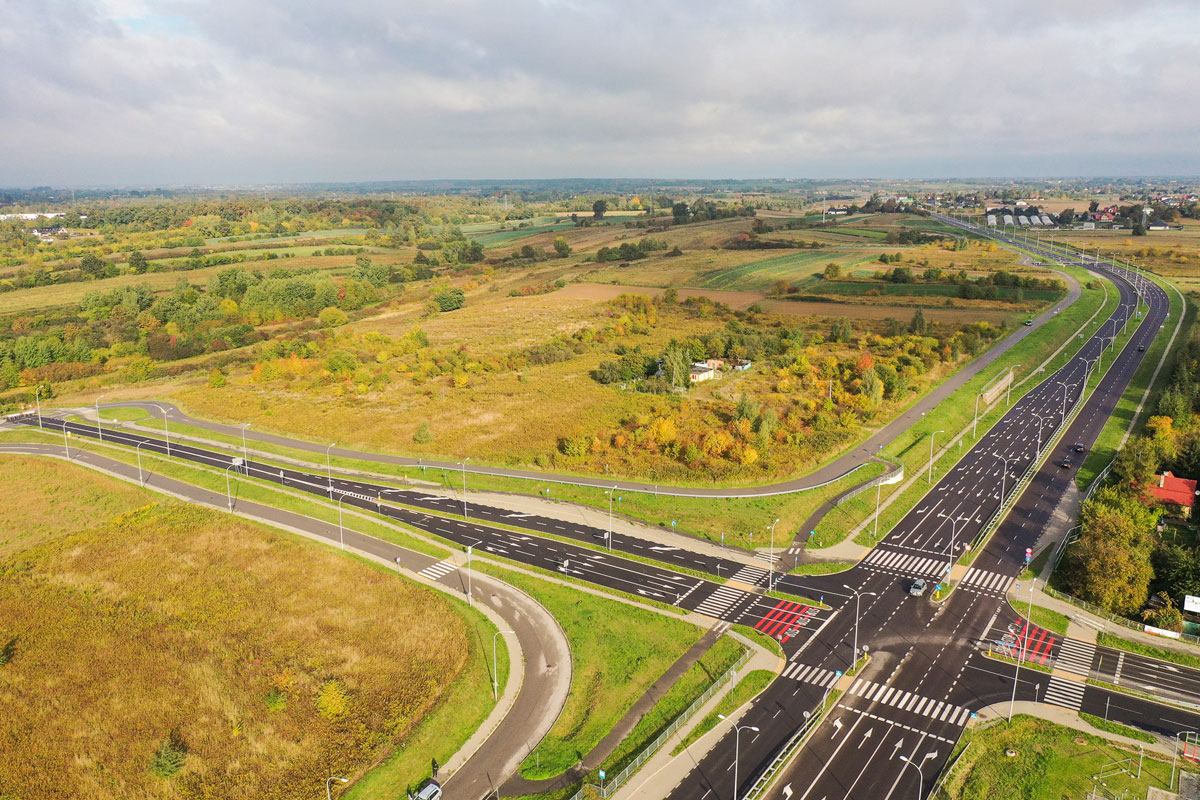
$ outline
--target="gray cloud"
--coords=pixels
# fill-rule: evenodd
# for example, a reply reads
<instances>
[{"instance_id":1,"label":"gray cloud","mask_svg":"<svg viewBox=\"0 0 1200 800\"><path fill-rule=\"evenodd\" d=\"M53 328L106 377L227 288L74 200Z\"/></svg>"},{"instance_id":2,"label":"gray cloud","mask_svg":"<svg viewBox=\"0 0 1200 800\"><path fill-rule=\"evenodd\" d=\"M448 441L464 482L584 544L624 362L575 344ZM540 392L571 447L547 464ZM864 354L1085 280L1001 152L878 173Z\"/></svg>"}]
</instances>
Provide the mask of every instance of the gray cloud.
<instances>
[{"instance_id":1,"label":"gray cloud","mask_svg":"<svg viewBox=\"0 0 1200 800\"><path fill-rule=\"evenodd\" d=\"M1071 0L1006 7L949 0L902 4L879 0L652 3L551 0L314 3L301 0L16 0L0 33L0 184L65 183L157 184L449 177L965 175L1200 173L1200 110L1193 87L1200 85L1200 8L1185 0L1140 3Z\"/></svg>"}]
</instances>

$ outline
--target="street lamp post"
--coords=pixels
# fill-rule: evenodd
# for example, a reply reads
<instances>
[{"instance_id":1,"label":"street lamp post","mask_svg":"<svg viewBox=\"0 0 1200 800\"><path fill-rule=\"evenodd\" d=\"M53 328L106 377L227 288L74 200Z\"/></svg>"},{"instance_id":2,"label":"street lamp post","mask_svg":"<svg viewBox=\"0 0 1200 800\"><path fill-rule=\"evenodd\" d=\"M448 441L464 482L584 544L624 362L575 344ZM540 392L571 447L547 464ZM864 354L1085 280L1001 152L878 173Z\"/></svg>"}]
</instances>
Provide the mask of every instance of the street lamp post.
<instances>
[{"instance_id":1,"label":"street lamp post","mask_svg":"<svg viewBox=\"0 0 1200 800\"><path fill-rule=\"evenodd\" d=\"M946 572L948 581L953 568L956 538L956 526L961 522L965 522L970 520L970 516L958 517L950 517L945 514L939 514L939 518L945 518L950 520L952 524L952 534L948 550L948 564Z\"/></svg>"},{"instance_id":2,"label":"street lamp post","mask_svg":"<svg viewBox=\"0 0 1200 800\"><path fill-rule=\"evenodd\" d=\"M931 484L932 482L933 459L934 441L937 434L946 432L943 430L940 430L930 433L930 447L929 466L927 483Z\"/></svg>"},{"instance_id":3,"label":"street lamp post","mask_svg":"<svg viewBox=\"0 0 1200 800\"><path fill-rule=\"evenodd\" d=\"M347 778L335 776L332 776L326 779L327 800L332 800L331 793L331 782L335 780L339 781L344 784L349 782Z\"/></svg>"},{"instance_id":4,"label":"street lamp post","mask_svg":"<svg viewBox=\"0 0 1200 800\"><path fill-rule=\"evenodd\" d=\"M738 800L739 794L738 771L738 763L740 752L740 734L742 730L749 730L757 733L760 729L756 726L751 726L747 725L741 726L734 724L735 734L735 750L734 773L734 785L733 796L734 800ZM718 718L722 720L726 719L725 715L717 714Z\"/></svg>"},{"instance_id":5,"label":"street lamp post","mask_svg":"<svg viewBox=\"0 0 1200 800\"><path fill-rule=\"evenodd\" d=\"M770 554L773 559L770 564L770 571L768 585L769 589L774 588L777 584L776 572L775 568L774 537L775 528L780 519L776 518L770 527L771 533L771 537Z\"/></svg>"},{"instance_id":6,"label":"street lamp post","mask_svg":"<svg viewBox=\"0 0 1200 800\"><path fill-rule=\"evenodd\" d=\"M608 522L607 541L608 549L611 553L612 547L613 521L613 499L617 488L615 485L610 489L604 491L609 497L609 513Z\"/></svg>"},{"instance_id":7,"label":"street lamp post","mask_svg":"<svg viewBox=\"0 0 1200 800\"><path fill-rule=\"evenodd\" d=\"M35 392L35 402L37 406L37 413L39 430L44 430L42 416L40 408L40 392L43 387L39 384Z\"/></svg>"},{"instance_id":8,"label":"street lamp post","mask_svg":"<svg viewBox=\"0 0 1200 800\"><path fill-rule=\"evenodd\" d=\"M463 462L459 462L462 469L463 493L463 512L464 520L468 520L468 515L467 498L466 494L467 490L465 472L465 468L466 462L470 460L470 457L466 457Z\"/></svg>"},{"instance_id":9,"label":"street lamp post","mask_svg":"<svg viewBox=\"0 0 1200 800\"><path fill-rule=\"evenodd\" d=\"M169 429L167 419L167 413L164 407L155 404L155 406L160 412L164 425L164 433L166 444L166 454L169 460L171 453L170 448Z\"/></svg>"},{"instance_id":10,"label":"street lamp post","mask_svg":"<svg viewBox=\"0 0 1200 800\"><path fill-rule=\"evenodd\" d=\"M918 800L923 796L923 791L924 781L922 767L925 761L937 755L935 751L926 754L919 763L904 755L899 756L900 760L907 765L914 766L918 772L920 782L917 793Z\"/></svg>"},{"instance_id":11,"label":"street lamp post","mask_svg":"<svg viewBox=\"0 0 1200 800\"><path fill-rule=\"evenodd\" d=\"M1035 454L1035 458L1040 457L1041 453L1042 429L1044 426L1044 422L1046 418L1041 415L1031 412L1029 415L1038 419L1037 436L1037 449Z\"/></svg>"},{"instance_id":12,"label":"street lamp post","mask_svg":"<svg viewBox=\"0 0 1200 800\"><path fill-rule=\"evenodd\" d=\"M246 430L251 424L249 421L241 426L241 432L243 448L243 468L244 474L248 476L248 455L246 439Z\"/></svg>"},{"instance_id":13,"label":"street lamp post","mask_svg":"<svg viewBox=\"0 0 1200 800\"><path fill-rule=\"evenodd\" d=\"M64 437L64 446L66 453L67 460L69 461L71 457L69 449L69 437L70 435L65 423L65 421L62 428Z\"/></svg>"},{"instance_id":14,"label":"street lamp post","mask_svg":"<svg viewBox=\"0 0 1200 800\"><path fill-rule=\"evenodd\" d=\"M139 483L143 486L145 486L145 481L143 477L142 461L140 454L140 447L147 443L144 439L136 444L135 451L137 456L139 475Z\"/></svg>"},{"instance_id":15,"label":"street lamp post","mask_svg":"<svg viewBox=\"0 0 1200 800\"><path fill-rule=\"evenodd\" d=\"M473 607L472 577L471 568L471 559L474 546L480 544L483 540L477 540L472 545L468 545L466 550L467 556L467 567L468 585L467 590L469 606Z\"/></svg>"},{"instance_id":16,"label":"street lamp post","mask_svg":"<svg viewBox=\"0 0 1200 800\"><path fill-rule=\"evenodd\" d=\"M877 593L873 592L862 592L858 589L853 588L843 583L843 587L854 594L856 603L856 610L853 643L853 651L852 658L850 662L850 669L856 664L858 649L857 642L860 617L860 596L862 595L878 597Z\"/></svg>"},{"instance_id":17,"label":"street lamp post","mask_svg":"<svg viewBox=\"0 0 1200 800\"><path fill-rule=\"evenodd\" d=\"M994 457L1001 461L1004 465L1001 473L1002 481L1000 500L1000 507L1003 507L1005 499L1005 481L1008 468L1008 461L1016 461L1017 457L1011 457L1007 459L995 454Z\"/></svg>"},{"instance_id":18,"label":"street lamp post","mask_svg":"<svg viewBox=\"0 0 1200 800\"><path fill-rule=\"evenodd\" d=\"M327 482L329 497L329 499L333 499L330 452L332 447L336 445L336 443L332 443L326 447L327 463Z\"/></svg>"},{"instance_id":19,"label":"street lamp post","mask_svg":"<svg viewBox=\"0 0 1200 800\"><path fill-rule=\"evenodd\" d=\"M1061 415L1064 422L1065 422L1066 408L1068 393L1068 388L1074 388L1077 384L1068 384L1061 381L1057 381L1056 384L1062 386L1064 390L1062 409Z\"/></svg>"},{"instance_id":20,"label":"street lamp post","mask_svg":"<svg viewBox=\"0 0 1200 800\"><path fill-rule=\"evenodd\" d=\"M513 634L514 630L494 631L493 638L493 695L494 701L498 700L498 667L496 643L498 636L505 633Z\"/></svg>"},{"instance_id":21,"label":"street lamp post","mask_svg":"<svg viewBox=\"0 0 1200 800\"><path fill-rule=\"evenodd\" d=\"M240 464L241 460L236 457L226 469L227 496L228 510L232 513L233 507L230 478L230 470L241 465Z\"/></svg>"},{"instance_id":22,"label":"street lamp post","mask_svg":"<svg viewBox=\"0 0 1200 800\"><path fill-rule=\"evenodd\" d=\"M1032 615L1032 608L1033 592L1036 585L1036 577L1030 580L1029 611L1029 617L1026 621L1025 630L1022 640L1019 658L1014 673L1014 680L1012 694L1010 701L1010 710L1007 721L1011 722L1013 716L1015 703L1015 696L1017 688L1020 668L1021 664L1024 660L1026 653L1026 648L1029 638L1030 632L1029 627L1030 623L1029 619Z\"/></svg>"},{"instance_id":23,"label":"street lamp post","mask_svg":"<svg viewBox=\"0 0 1200 800\"><path fill-rule=\"evenodd\" d=\"M344 538L343 513L342 507L342 503L346 495L343 493L338 495L338 513L339 535L340 548L345 551Z\"/></svg>"},{"instance_id":24,"label":"street lamp post","mask_svg":"<svg viewBox=\"0 0 1200 800\"><path fill-rule=\"evenodd\" d=\"M104 395L98 395L95 402L95 405L97 417L97 428L99 440L103 442L103 435L100 416L99 401Z\"/></svg>"}]
</instances>

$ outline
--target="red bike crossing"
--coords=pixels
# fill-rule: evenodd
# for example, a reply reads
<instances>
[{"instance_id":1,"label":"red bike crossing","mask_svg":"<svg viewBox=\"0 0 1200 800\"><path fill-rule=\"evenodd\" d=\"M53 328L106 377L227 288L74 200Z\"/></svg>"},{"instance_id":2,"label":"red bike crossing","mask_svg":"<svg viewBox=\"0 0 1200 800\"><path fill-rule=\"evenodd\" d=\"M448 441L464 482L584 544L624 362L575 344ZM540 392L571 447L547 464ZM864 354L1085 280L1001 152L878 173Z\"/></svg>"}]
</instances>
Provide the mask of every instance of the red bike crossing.
<instances>
[{"instance_id":1,"label":"red bike crossing","mask_svg":"<svg viewBox=\"0 0 1200 800\"><path fill-rule=\"evenodd\" d=\"M787 601L779 601L753 628L780 641L784 641L797 633L799 628L806 626L811 618L818 612L816 608L799 603Z\"/></svg>"},{"instance_id":2,"label":"red bike crossing","mask_svg":"<svg viewBox=\"0 0 1200 800\"><path fill-rule=\"evenodd\" d=\"M1015 624L1008 626L1008 632L999 643L1003 654L1014 659L1022 659L1027 662L1045 665L1052 658L1054 645L1058 642L1058 637L1045 629L1025 621L1019 626Z\"/></svg>"}]
</instances>

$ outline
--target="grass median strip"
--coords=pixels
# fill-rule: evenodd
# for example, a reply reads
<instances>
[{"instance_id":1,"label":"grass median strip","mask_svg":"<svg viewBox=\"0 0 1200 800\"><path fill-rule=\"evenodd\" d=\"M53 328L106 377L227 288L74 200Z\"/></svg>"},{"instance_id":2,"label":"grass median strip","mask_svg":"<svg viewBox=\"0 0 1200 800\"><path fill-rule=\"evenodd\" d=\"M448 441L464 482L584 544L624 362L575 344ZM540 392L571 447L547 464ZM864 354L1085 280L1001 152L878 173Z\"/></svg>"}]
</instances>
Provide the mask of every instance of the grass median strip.
<instances>
[{"instance_id":1,"label":"grass median strip","mask_svg":"<svg viewBox=\"0 0 1200 800\"><path fill-rule=\"evenodd\" d=\"M1097 644L1194 668L1200 669L1200 656L1165 649L1126 639L1109 633L1102 632L1097 635Z\"/></svg>"},{"instance_id":2,"label":"grass median strip","mask_svg":"<svg viewBox=\"0 0 1200 800\"><path fill-rule=\"evenodd\" d=\"M1107 720L1088 713L1080 712L1078 717L1096 729L1153 744L1158 741L1153 735L1135 728Z\"/></svg>"}]
</instances>

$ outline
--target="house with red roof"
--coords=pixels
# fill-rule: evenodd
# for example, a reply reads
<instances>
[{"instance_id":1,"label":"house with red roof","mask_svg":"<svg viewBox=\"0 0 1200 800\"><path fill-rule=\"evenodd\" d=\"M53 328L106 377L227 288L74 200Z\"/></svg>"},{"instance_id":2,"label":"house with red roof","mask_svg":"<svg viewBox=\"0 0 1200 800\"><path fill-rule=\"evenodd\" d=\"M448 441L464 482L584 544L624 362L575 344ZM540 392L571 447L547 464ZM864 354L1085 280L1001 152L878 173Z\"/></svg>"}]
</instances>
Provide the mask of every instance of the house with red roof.
<instances>
[{"instance_id":1,"label":"house with red roof","mask_svg":"<svg viewBox=\"0 0 1200 800\"><path fill-rule=\"evenodd\" d=\"M1185 519L1189 518L1196 499L1197 487L1197 481L1176 477L1169 470L1158 476L1158 484L1150 489L1152 495L1158 500L1160 504L1168 507L1172 515L1181 517Z\"/></svg>"}]
</instances>

